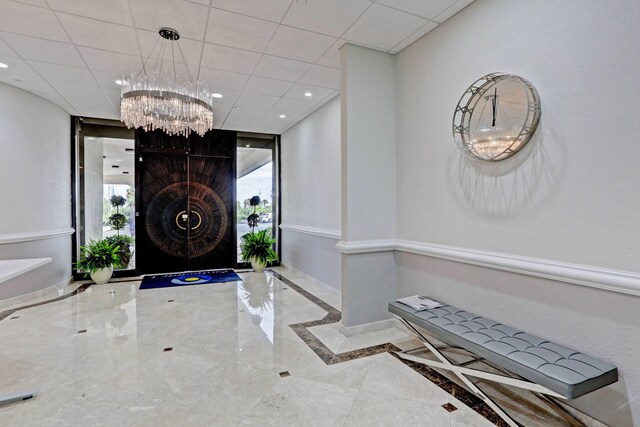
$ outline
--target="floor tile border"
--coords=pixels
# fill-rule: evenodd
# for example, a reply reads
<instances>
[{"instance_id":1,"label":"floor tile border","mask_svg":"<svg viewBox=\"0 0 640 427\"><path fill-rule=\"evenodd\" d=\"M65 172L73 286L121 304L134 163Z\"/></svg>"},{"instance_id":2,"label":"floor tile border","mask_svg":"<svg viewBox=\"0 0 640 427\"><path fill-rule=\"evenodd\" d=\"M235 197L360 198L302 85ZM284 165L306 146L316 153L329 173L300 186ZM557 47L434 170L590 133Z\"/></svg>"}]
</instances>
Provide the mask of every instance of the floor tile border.
<instances>
[{"instance_id":1,"label":"floor tile border","mask_svg":"<svg viewBox=\"0 0 640 427\"><path fill-rule=\"evenodd\" d=\"M274 271L266 270L276 278L327 312L327 314L323 319L293 324L289 325L292 329L310 348L316 355L328 365L341 363L382 353L388 353L425 378L430 381L480 415L497 426L504 427L509 427L486 403L472 393L431 368L425 365L414 362L406 361L395 355L402 350L391 343L386 343L342 353L334 353L307 328L335 323L341 321L341 312L296 284L289 279Z\"/></svg>"}]
</instances>

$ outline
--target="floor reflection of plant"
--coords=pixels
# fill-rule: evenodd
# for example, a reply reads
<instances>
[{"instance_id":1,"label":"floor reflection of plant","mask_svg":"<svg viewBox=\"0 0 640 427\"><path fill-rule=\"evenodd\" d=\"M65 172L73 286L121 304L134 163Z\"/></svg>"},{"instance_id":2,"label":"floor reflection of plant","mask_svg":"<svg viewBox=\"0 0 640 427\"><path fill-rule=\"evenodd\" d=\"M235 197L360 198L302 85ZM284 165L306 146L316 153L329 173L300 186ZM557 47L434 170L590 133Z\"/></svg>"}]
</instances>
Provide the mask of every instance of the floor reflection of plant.
<instances>
[{"instance_id":1,"label":"floor reflection of plant","mask_svg":"<svg viewBox=\"0 0 640 427\"><path fill-rule=\"evenodd\" d=\"M244 290L242 297L243 300L253 314L260 314L272 311L272 302L273 290L271 281L253 280L253 277L242 285Z\"/></svg>"}]
</instances>

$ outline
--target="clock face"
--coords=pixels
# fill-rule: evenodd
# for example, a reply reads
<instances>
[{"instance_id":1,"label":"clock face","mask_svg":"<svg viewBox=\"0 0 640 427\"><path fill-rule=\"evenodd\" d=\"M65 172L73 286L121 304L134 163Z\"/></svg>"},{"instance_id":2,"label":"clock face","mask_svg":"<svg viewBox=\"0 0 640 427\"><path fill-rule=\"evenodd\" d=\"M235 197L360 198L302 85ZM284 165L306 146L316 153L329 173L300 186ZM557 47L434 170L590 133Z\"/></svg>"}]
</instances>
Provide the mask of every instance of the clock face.
<instances>
[{"instance_id":1,"label":"clock face","mask_svg":"<svg viewBox=\"0 0 640 427\"><path fill-rule=\"evenodd\" d=\"M496 73L485 76L472 84L463 95L456 108L453 121L453 134L456 142L465 155L474 159L497 161L505 159L513 155L523 148L536 130L540 115L539 97L535 89L528 81L513 75Z\"/></svg>"}]
</instances>

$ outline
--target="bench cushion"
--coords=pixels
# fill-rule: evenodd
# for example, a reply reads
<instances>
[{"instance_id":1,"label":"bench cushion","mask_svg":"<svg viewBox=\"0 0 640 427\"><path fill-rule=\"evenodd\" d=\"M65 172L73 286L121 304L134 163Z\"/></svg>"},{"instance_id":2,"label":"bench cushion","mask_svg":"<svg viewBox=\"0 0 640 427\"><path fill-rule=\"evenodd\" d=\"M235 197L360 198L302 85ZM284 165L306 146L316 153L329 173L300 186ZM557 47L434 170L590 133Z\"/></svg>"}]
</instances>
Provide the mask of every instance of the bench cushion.
<instances>
[{"instance_id":1,"label":"bench cushion","mask_svg":"<svg viewBox=\"0 0 640 427\"><path fill-rule=\"evenodd\" d=\"M618 377L617 367L579 352L542 339L499 323L447 305L429 310L417 311L408 306L395 301L389 304L389 311L411 323L427 330L429 334L446 343L466 349L514 373L571 399L575 398L617 381Z\"/></svg>"}]
</instances>

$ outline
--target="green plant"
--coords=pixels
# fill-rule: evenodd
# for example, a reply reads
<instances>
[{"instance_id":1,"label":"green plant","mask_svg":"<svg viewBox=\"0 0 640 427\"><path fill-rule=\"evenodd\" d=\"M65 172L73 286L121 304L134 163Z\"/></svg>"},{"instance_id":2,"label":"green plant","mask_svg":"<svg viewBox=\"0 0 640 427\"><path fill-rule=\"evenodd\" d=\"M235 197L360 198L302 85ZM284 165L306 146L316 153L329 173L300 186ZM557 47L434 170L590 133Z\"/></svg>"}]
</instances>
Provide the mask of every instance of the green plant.
<instances>
[{"instance_id":1,"label":"green plant","mask_svg":"<svg viewBox=\"0 0 640 427\"><path fill-rule=\"evenodd\" d=\"M110 199L111 205L116 208L116 213L109 217L109 223L116 231L119 236L119 230L123 229L126 225L127 219L125 215L119 213L119 208L125 205L126 200L123 196L117 195L113 195Z\"/></svg>"},{"instance_id":2,"label":"green plant","mask_svg":"<svg viewBox=\"0 0 640 427\"><path fill-rule=\"evenodd\" d=\"M116 245L111 243L104 239L96 241L91 240L88 245L81 246L81 255L79 260L76 264L77 270L81 270L87 272L87 274L113 265L118 266L121 262L118 253L119 249Z\"/></svg>"},{"instance_id":3,"label":"green plant","mask_svg":"<svg viewBox=\"0 0 640 427\"><path fill-rule=\"evenodd\" d=\"M126 268L129 264L131 257L131 250L130 246L134 241L133 237L126 235L112 235L114 236L109 236L103 239L118 248L118 254L120 258L120 262L118 265L114 265L118 268Z\"/></svg>"},{"instance_id":4,"label":"green plant","mask_svg":"<svg viewBox=\"0 0 640 427\"><path fill-rule=\"evenodd\" d=\"M110 198L110 202L113 207L125 206L126 200L123 196L118 195L114 195Z\"/></svg>"},{"instance_id":5,"label":"green plant","mask_svg":"<svg viewBox=\"0 0 640 427\"><path fill-rule=\"evenodd\" d=\"M243 242L241 245L241 256L244 261L250 261L252 257L259 262L264 263L277 260L278 258L277 254L273 249L273 245L276 241L271 235L271 227L257 232L248 233L242 236Z\"/></svg>"},{"instance_id":6,"label":"green plant","mask_svg":"<svg viewBox=\"0 0 640 427\"><path fill-rule=\"evenodd\" d=\"M118 231L122 229L126 226L127 220L127 219L124 215L119 213L115 213L109 217L109 223L112 227L114 229Z\"/></svg>"}]
</instances>

